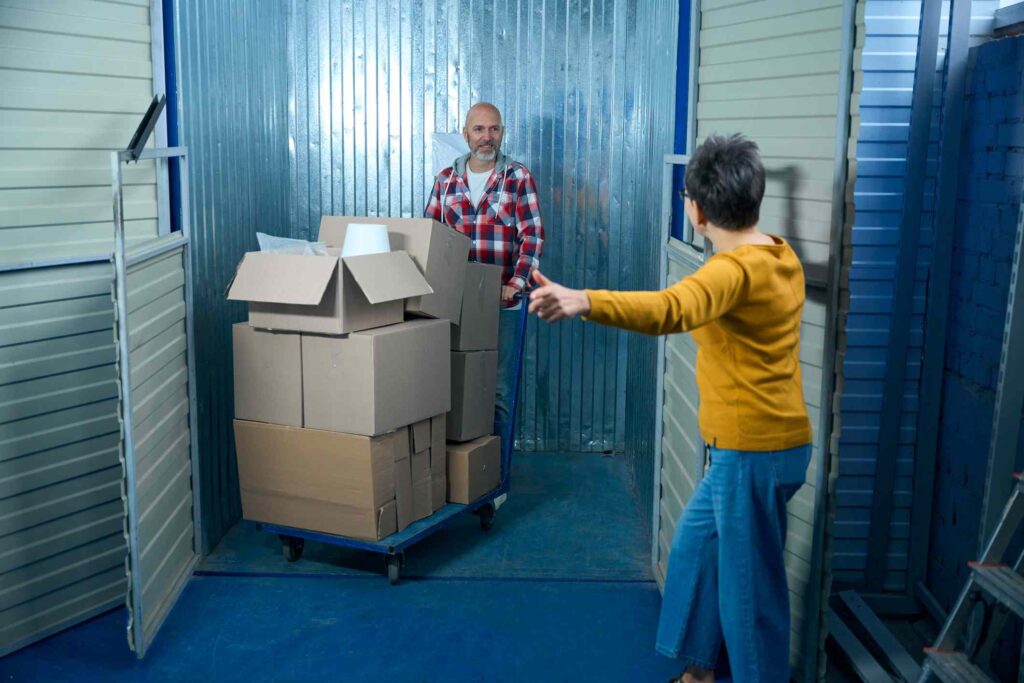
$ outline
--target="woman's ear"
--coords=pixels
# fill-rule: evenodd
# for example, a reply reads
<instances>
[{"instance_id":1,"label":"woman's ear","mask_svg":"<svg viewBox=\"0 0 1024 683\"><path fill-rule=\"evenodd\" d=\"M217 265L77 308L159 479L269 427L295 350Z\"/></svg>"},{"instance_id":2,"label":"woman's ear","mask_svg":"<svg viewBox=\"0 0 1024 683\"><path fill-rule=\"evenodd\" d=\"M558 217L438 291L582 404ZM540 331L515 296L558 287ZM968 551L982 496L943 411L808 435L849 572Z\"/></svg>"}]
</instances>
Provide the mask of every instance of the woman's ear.
<instances>
[{"instance_id":1,"label":"woman's ear","mask_svg":"<svg viewBox=\"0 0 1024 683\"><path fill-rule=\"evenodd\" d=\"M707 219L700 206L696 201L691 199L694 215L696 219L696 223L702 227L704 227L707 222Z\"/></svg>"}]
</instances>

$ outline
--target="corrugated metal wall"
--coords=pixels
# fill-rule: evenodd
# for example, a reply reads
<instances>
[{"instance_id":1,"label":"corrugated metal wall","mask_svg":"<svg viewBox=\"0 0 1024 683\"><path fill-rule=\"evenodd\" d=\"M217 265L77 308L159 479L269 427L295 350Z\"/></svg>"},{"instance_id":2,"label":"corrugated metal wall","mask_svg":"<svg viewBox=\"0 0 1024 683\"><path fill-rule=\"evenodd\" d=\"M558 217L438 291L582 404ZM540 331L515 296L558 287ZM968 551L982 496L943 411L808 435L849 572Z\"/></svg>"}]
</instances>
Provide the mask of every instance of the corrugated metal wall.
<instances>
[{"instance_id":1,"label":"corrugated metal wall","mask_svg":"<svg viewBox=\"0 0 1024 683\"><path fill-rule=\"evenodd\" d=\"M688 40L678 41L680 2L671 2L649 12L645 38L639 35L637 44L643 64L635 72L641 74L640 92L647 101L640 107L648 121L639 120L623 143L625 147L623 180L630 184L621 189L625 210L621 217L623 238L632 246L632 261L621 286L628 289L651 290L660 287L661 239L661 174L664 155L673 152L675 139L676 93L667 84L673 83L679 43L688 49ZM657 380L657 340L643 335L629 333L626 365L617 369L625 381L625 390L617 395L617 415L625 414L625 451L634 489L645 525L649 523L653 500L655 445L653 417L658 413Z\"/></svg>"},{"instance_id":2,"label":"corrugated metal wall","mask_svg":"<svg viewBox=\"0 0 1024 683\"><path fill-rule=\"evenodd\" d=\"M257 249L255 231L281 235L291 235L289 213L293 188L288 151L293 143L289 126L289 111L295 111L289 97L288 4L278 2L251 4L181 0L175 4L175 19L179 104L180 144L188 146L190 185L197 381L198 440L205 547L208 551L241 515L231 422L234 413L230 324L245 319L245 305L225 301L224 292L244 251Z\"/></svg>"},{"instance_id":3,"label":"corrugated metal wall","mask_svg":"<svg viewBox=\"0 0 1024 683\"><path fill-rule=\"evenodd\" d=\"M712 133L742 132L759 144L768 176L761 214L761 228L787 238L802 259L808 283L800 350L805 399L815 433L814 454L805 485L790 503L786 555L792 613L791 654L796 680L811 680L817 677L822 633L823 537L827 494L818 477L824 465L829 417L821 412L830 405L833 310L837 286L830 265L838 263L844 156L846 103L851 79L844 69L844 42L853 50L853 4L839 0L764 0L758 1L706 0L700 4L696 129L697 142ZM694 349L673 339L666 347L666 361L658 555L661 567L679 513L691 494L704 460L694 413L698 398L691 365ZM684 260L670 259L670 275L681 275L693 269Z\"/></svg>"},{"instance_id":4,"label":"corrugated metal wall","mask_svg":"<svg viewBox=\"0 0 1024 683\"><path fill-rule=\"evenodd\" d=\"M643 11L627 0L483 2L467 0L376 3L348 2L297 2L240 9L227 3L180 0L177 5L182 142L190 147L196 272L200 434L204 465L204 501L210 537L216 540L239 513L231 437L230 323L245 313L223 301L222 291L243 251L254 247L255 230L315 238L321 214L420 215L430 187L431 133L459 131L470 103L490 99L503 110L507 130L503 148L528 165L537 178L548 239L541 265L550 276L576 286L624 288L650 287L656 284L658 184L651 174L672 144L672 87L675 58L675 2L663 0ZM623 451L626 439L627 354L642 368L628 390L649 423L653 410L653 348L648 340L628 341L625 334L578 322L549 327L530 322L519 443L529 450ZM650 490L650 436L638 454L639 479Z\"/></svg>"},{"instance_id":5,"label":"corrugated metal wall","mask_svg":"<svg viewBox=\"0 0 1024 683\"><path fill-rule=\"evenodd\" d=\"M921 7L921 1L859 0L857 11L857 47L850 147L855 156L850 175L854 212L847 228L847 250L844 255L842 348L841 436L834 533L833 574L838 587L864 587L882 403L903 196L911 104ZM942 77L937 75L921 231L921 243L908 354L899 455L896 469L884 591L905 592L910 549L910 511L913 499L913 472L927 272L930 261ZM997 0L976 0L972 3L971 44L976 44L990 34ZM949 3L944 3L940 33L938 67L942 67Z\"/></svg>"},{"instance_id":6,"label":"corrugated metal wall","mask_svg":"<svg viewBox=\"0 0 1024 683\"><path fill-rule=\"evenodd\" d=\"M664 0L642 12L635 3L622 0L483 2L467 0L386 3L332 2L293 3L288 26L293 53L292 132L294 139L292 232L299 237L315 236L321 214L420 216L432 182L429 153L432 133L461 131L466 110L474 101L493 101L503 112L506 128L503 149L530 167L537 179L547 236L541 267L553 278L574 286L631 288L655 284L657 185L648 174L670 148L675 3ZM627 343L623 334L577 321L552 327L530 324L527 342L519 441L526 450L621 451L624 447ZM654 367L649 347L629 355Z\"/></svg>"},{"instance_id":7,"label":"corrugated metal wall","mask_svg":"<svg viewBox=\"0 0 1024 683\"><path fill-rule=\"evenodd\" d=\"M114 370L110 263L0 272L0 655L124 602L124 542L122 535L121 469L117 457L117 389ZM0 204L0 267L47 258L109 254L113 243L109 150L126 144L153 94L149 0L117 3L4 0L0 2ZM131 238L154 237L157 232L156 176L151 164L126 170L128 227Z\"/></svg>"}]
</instances>

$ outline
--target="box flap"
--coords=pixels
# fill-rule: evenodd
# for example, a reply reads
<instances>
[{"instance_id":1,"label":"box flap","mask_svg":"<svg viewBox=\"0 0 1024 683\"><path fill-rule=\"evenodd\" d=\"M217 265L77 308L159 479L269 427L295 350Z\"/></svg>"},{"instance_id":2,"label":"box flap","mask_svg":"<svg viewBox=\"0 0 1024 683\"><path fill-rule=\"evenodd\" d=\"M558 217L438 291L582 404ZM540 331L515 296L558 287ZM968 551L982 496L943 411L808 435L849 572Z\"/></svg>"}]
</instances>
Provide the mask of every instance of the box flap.
<instances>
[{"instance_id":1,"label":"box flap","mask_svg":"<svg viewBox=\"0 0 1024 683\"><path fill-rule=\"evenodd\" d=\"M371 304L376 304L433 293L432 289L409 255L404 251L349 257L342 260Z\"/></svg>"},{"instance_id":2,"label":"box flap","mask_svg":"<svg viewBox=\"0 0 1024 683\"><path fill-rule=\"evenodd\" d=\"M244 255L227 295L228 300L303 305L314 305L319 304L336 270L338 258L331 256L296 255L249 252Z\"/></svg>"}]
</instances>

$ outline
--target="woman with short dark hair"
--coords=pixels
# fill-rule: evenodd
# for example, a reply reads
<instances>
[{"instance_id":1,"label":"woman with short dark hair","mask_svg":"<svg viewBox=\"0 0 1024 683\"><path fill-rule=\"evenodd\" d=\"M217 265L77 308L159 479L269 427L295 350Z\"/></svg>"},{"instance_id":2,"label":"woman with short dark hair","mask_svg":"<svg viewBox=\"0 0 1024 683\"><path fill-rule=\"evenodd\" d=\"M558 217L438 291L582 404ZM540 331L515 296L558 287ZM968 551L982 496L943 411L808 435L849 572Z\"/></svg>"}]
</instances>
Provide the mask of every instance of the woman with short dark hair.
<instances>
[{"instance_id":1,"label":"woman with short dark hair","mask_svg":"<svg viewBox=\"0 0 1024 683\"><path fill-rule=\"evenodd\" d=\"M736 683L789 681L790 615L783 550L786 536L786 504L804 482L811 454L812 433L803 397L799 359L799 338L805 286L802 266L787 241L759 230L759 210L765 187L765 175L756 144L740 136L709 136L696 151L685 170L685 209L695 231L712 241L715 253L699 270L663 291L621 292L570 289L552 282L536 271L533 278L540 287L532 292L530 310L549 322L580 316L597 323L653 335L690 332L699 347L696 372L700 401L698 417L701 435L709 451L711 465L679 520L670 553L656 647L661 654L682 660L684 671L675 681L706 683L714 679L713 671L723 640L727 646L732 677Z\"/></svg>"}]
</instances>

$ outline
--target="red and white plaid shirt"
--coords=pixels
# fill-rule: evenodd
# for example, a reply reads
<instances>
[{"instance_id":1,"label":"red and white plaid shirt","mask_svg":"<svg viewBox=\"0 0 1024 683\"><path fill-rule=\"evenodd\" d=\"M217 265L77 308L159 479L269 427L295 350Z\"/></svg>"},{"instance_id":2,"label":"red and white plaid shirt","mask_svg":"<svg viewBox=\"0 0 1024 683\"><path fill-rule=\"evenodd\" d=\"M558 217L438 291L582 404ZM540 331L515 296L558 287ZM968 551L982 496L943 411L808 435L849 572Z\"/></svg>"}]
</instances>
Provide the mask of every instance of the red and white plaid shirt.
<instances>
[{"instance_id":1,"label":"red and white plaid shirt","mask_svg":"<svg viewBox=\"0 0 1024 683\"><path fill-rule=\"evenodd\" d=\"M499 154L495 168L487 179L484 191L477 206L472 203L466 171L468 153L438 174L423 215L451 226L471 239L470 260L503 266L503 283L520 291L524 290L532 272L539 264L544 237L537 192L532 175L524 165Z\"/></svg>"}]
</instances>

